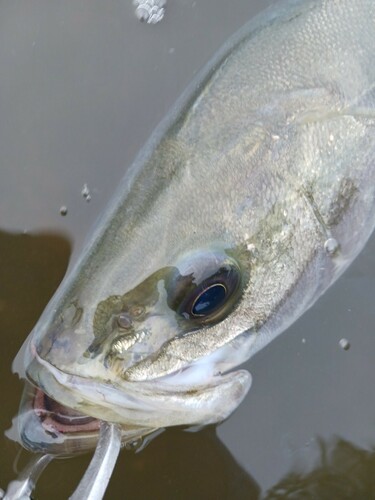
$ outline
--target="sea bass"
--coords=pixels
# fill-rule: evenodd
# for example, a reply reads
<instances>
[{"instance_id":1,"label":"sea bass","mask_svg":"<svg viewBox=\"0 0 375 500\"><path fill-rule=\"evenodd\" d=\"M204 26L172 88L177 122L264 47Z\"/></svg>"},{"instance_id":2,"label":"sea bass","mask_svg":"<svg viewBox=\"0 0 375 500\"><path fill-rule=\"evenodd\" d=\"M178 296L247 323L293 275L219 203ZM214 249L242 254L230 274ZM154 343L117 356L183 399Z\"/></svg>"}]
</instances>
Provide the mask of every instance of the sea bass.
<instances>
[{"instance_id":1,"label":"sea bass","mask_svg":"<svg viewBox=\"0 0 375 500\"><path fill-rule=\"evenodd\" d=\"M217 423L229 416L245 397L252 379L246 370L231 371L262 348L298 318L339 277L364 246L375 225L375 2L371 0L289 0L261 14L232 37L200 74L158 128L129 171L74 269L62 284L27 341L23 362L27 379L37 388L26 400L28 405L49 416L58 407L60 427L55 423L56 431L67 432L72 421L90 435L98 419L120 424L124 440L169 426ZM29 448L51 452L51 446L31 432L23 420L23 440Z\"/></svg>"}]
</instances>

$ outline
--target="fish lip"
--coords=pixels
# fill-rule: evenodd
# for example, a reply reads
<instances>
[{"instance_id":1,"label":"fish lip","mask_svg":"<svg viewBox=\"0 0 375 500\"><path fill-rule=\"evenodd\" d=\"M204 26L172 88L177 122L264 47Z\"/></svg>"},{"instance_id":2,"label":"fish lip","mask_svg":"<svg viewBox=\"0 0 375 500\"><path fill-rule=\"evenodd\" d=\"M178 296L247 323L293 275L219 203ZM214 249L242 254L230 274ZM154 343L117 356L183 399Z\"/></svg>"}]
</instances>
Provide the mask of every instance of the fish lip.
<instances>
[{"instance_id":1,"label":"fish lip","mask_svg":"<svg viewBox=\"0 0 375 500\"><path fill-rule=\"evenodd\" d=\"M104 393L106 385L121 391L130 384L132 386L144 386L154 384L158 384L171 393L177 386L177 389L217 385L220 379L235 372L242 363L249 357L247 353L257 339L257 332L253 329L249 329L217 349L169 372L158 375L147 374L143 376L127 377L127 370L123 373L118 382L112 378L96 378L72 372L59 368L39 354L35 346L31 343L31 349L32 357L50 373L56 380L60 380L59 384L64 388L63 378L70 379L75 387L81 382L86 387L91 383L103 388ZM36 379L33 384L41 386ZM183 380L185 375L188 375L187 380ZM151 358L146 356L145 361ZM53 400L53 395L49 394Z\"/></svg>"},{"instance_id":2,"label":"fish lip","mask_svg":"<svg viewBox=\"0 0 375 500\"><path fill-rule=\"evenodd\" d=\"M92 385L95 386L110 386L120 391L122 390L122 384L116 384L112 381L103 381L62 370L43 358L34 350L34 359L40 367L41 367L63 387L64 387L63 379L65 378L66 386L76 387L80 381L86 386ZM143 386L156 383L161 384L164 388L169 387L171 392L176 384L172 385L171 381L175 382L177 377L192 371L195 367L201 363L205 363L210 354L199 359L199 363L191 363L183 367L158 377L141 380L120 379L125 385L129 384L133 386ZM210 373L206 373L206 377L202 380L202 376L199 385L204 386L208 385L230 373L235 372L235 367L230 367L232 368L224 371L213 371ZM43 392L52 400L63 406L71 408L71 405L59 403L51 396L50 392L44 387L39 372L38 377L34 379L32 376L29 376L33 385ZM192 386L191 382L188 384L178 384L179 389L183 385Z\"/></svg>"}]
</instances>

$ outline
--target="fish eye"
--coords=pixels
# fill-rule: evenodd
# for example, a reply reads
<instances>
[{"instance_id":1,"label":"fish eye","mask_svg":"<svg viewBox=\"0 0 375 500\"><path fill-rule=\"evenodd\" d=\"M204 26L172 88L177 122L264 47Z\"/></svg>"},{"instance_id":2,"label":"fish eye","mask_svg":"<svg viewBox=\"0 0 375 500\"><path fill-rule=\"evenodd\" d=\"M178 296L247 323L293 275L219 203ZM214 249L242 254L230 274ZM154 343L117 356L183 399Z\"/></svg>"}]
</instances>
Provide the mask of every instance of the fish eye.
<instances>
[{"instance_id":1,"label":"fish eye","mask_svg":"<svg viewBox=\"0 0 375 500\"><path fill-rule=\"evenodd\" d=\"M192 320L196 323L214 323L223 320L235 306L241 293L242 274L239 266L236 261L224 252L216 252L210 251L191 254L185 257L183 261L179 262L175 271L167 286L168 298L168 305L179 315L188 320Z\"/></svg>"},{"instance_id":2,"label":"fish eye","mask_svg":"<svg viewBox=\"0 0 375 500\"><path fill-rule=\"evenodd\" d=\"M220 307L225 300L227 294L227 290L224 284L220 283L214 283L207 288L202 291L195 299L191 309L192 315L198 317L202 316L206 316L212 313L219 307Z\"/></svg>"}]
</instances>

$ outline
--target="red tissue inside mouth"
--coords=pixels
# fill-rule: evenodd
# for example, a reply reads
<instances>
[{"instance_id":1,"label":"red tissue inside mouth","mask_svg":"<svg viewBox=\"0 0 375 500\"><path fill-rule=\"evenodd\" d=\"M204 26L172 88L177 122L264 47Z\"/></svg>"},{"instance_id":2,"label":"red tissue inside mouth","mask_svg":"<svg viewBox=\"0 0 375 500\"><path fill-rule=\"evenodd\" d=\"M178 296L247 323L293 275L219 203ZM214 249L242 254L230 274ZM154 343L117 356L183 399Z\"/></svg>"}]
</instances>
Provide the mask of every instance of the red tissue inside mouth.
<instances>
[{"instance_id":1,"label":"red tissue inside mouth","mask_svg":"<svg viewBox=\"0 0 375 500\"><path fill-rule=\"evenodd\" d=\"M100 426L100 422L99 420L67 407L59 403L48 396L40 389L36 387L33 404L33 408L40 420L44 429L48 432L66 434L66 433L89 432L98 431Z\"/></svg>"}]
</instances>

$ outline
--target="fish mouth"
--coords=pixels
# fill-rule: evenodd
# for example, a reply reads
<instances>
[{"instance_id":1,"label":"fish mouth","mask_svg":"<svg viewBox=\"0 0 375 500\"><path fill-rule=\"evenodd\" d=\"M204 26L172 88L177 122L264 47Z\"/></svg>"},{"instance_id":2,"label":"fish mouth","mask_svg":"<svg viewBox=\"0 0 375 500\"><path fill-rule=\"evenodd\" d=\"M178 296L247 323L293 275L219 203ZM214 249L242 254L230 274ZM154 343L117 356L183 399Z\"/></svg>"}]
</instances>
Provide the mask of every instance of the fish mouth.
<instances>
[{"instance_id":1,"label":"fish mouth","mask_svg":"<svg viewBox=\"0 0 375 500\"><path fill-rule=\"evenodd\" d=\"M16 432L11 432L9 436L19 440L24 448L35 453L46 453L57 456L66 457L79 453L85 452L95 448L99 436L100 420L63 405L50 397L40 388L26 382L19 413L13 426Z\"/></svg>"},{"instance_id":2,"label":"fish mouth","mask_svg":"<svg viewBox=\"0 0 375 500\"><path fill-rule=\"evenodd\" d=\"M60 456L69 456L78 452L82 453L95 448L99 436L100 420L63 405L54 400L38 387L31 387L29 390L29 399L27 403L30 409L26 412L27 418L21 419L19 423L19 428L21 439L23 446L33 452L37 452L48 453Z\"/></svg>"},{"instance_id":3,"label":"fish mouth","mask_svg":"<svg viewBox=\"0 0 375 500\"><path fill-rule=\"evenodd\" d=\"M222 374L204 376L202 382L202 372L191 367L156 380L137 382L122 380L110 381L102 376L98 377L93 364L91 373L87 366L83 374L69 373L56 367L41 357L34 350L34 358L27 369L27 377L35 387L32 402L28 404L44 432L55 433L61 441L67 441L66 436L73 442L76 435L77 447L81 446L82 436L89 436L97 441L99 425L101 420L120 424L125 442L151 433L158 429L181 425L204 425L217 423L227 418L241 402L249 390L251 383L251 376L247 371L243 370ZM29 428L25 419L22 425L24 429L22 439L27 448L35 450L38 446L45 452L48 447L39 436L33 437L31 432L25 440L25 429ZM71 453L72 445L67 451Z\"/></svg>"},{"instance_id":4,"label":"fish mouth","mask_svg":"<svg viewBox=\"0 0 375 500\"><path fill-rule=\"evenodd\" d=\"M39 388L35 388L35 395L32 403L33 409L41 421L46 431L53 433L59 433L64 434L68 433L87 432L99 431L100 424L100 420L82 413L78 411L65 406L54 400Z\"/></svg>"},{"instance_id":5,"label":"fish mouth","mask_svg":"<svg viewBox=\"0 0 375 500\"><path fill-rule=\"evenodd\" d=\"M45 453L63 458L90 451L95 449L99 437L100 427L102 420L88 415L61 403L52 398L40 388L26 382L20 410L15 423L16 430L8 433L8 437L15 439L21 443L23 447L32 452ZM137 427L121 426L122 443L128 447L134 448L141 443L143 437L153 433L157 429L148 429Z\"/></svg>"}]
</instances>

